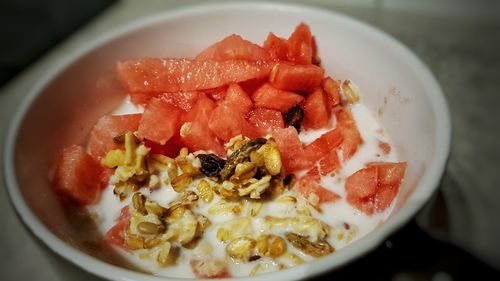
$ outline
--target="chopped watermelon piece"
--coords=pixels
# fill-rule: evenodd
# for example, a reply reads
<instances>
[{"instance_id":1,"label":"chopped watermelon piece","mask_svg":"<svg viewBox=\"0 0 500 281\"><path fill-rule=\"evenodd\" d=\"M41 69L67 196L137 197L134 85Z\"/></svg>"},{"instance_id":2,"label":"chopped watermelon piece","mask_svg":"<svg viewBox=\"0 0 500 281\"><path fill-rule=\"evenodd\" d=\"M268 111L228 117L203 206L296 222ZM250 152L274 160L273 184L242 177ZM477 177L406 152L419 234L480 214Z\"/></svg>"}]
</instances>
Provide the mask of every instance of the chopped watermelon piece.
<instances>
[{"instance_id":1,"label":"chopped watermelon piece","mask_svg":"<svg viewBox=\"0 0 500 281\"><path fill-rule=\"evenodd\" d=\"M276 110L282 112L287 112L294 106L300 103L304 100L303 96L287 91L278 89L274 87L268 83L266 83L256 90L252 96L252 98L256 107L264 107L270 109Z\"/></svg>"},{"instance_id":2,"label":"chopped watermelon piece","mask_svg":"<svg viewBox=\"0 0 500 281\"><path fill-rule=\"evenodd\" d=\"M255 108L247 114L248 120L252 125L256 127L258 132L259 132L259 136L264 136L270 133L275 130L280 128L284 129L285 127L284 120L282 114L278 111L268 109L264 108Z\"/></svg>"},{"instance_id":3,"label":"chopped watermelon piece","mask_svg":"<svg viewBox=\"0 0 500 281\"><path fill-rule=\"evenodd\" d=\"M297 184L297 188L299 192L304 198L309 199L312 193L318 196L320 204L328 202L334 202L341 198L339 195L327 189L320 184L320 178L317 166L309 171L306 175L299 179Z\"/></svg>"},{"instance_id":4,"label":"chopped watermelon piece","mask_svg":"<svg viewBox=\"0 0 500 281\"><path fill-rule=\"evenodd\" d=\"M181 145L184 145L192 151L203 150L208 151L212 151L220 156L225 156L225 151L223 146L217 138L217 137L209 128L209 119L216 106L214 102L209 98L205 96L200 96L198 101L190 111L186 114L182 120L182 124L179 140L180 138Z\"/></svg>"},{"instance_id":5,"label":"chopped watermelon piece","mask_svg":"<svg viewBox=\"0 0 500 281\"><path fill-rule=\"evenodd\" d=\"M96 160L86 153L83 147L76 145L72 145L72 146L62 149L56 161L56 166L52 183L54 190L59 194L70 201L82 205L86 205L94 203L98 199L100 192L100 177L102 170L101 166Z\"/></svg>"},{"instance_id":6,"label":"chopped watermelon piece","mask_svg":"<svg viewBox=\"0 0 500 281\"><path fill-rule=\"evenodd\" d=\"M330 122L329 112L327 108L324 92L321 88L318 88L306 98L303 106L304 108L304 119L302 124L305 129L319 129L327 126Z\"/></svg>"},{"instance_id":7,"label":"chopped watermelon piece","mask_svg":"<svg viewBox=\"0 0 500 281\"><path fill-rule=\"evenodd\" d=\"M145 58L141 59L122 61L117 63L117 75L124 88L130 92L146 92L151 93L189 91L209 89L215 88L229 84L257 78L263 78L268 76L273 63L265 61L229 60L225 61L205 61L182 59L162 59Z\"/></svg>"},{"instance_id":8,"label":"chopped watermelon piece","mask_svg":"<svg viewBox=\"0 0 500 281\"><path fill-rule=\"evenodd\" d=\"M229 84L226 95L224 99L224 104L235 111L239 113L243 116L249 112L253 106L252 100L250 98L247 93L245 93L241 87L237 84Z\"/></svg>"},{"instance_id":9,"label":"chopped watermelon piece","mask_svg":"<svg viewBox=\"0 0 500 281\"><path fill-rule=\"evenodd\" d=\"M273 60L277 61L284 60L288 60L288 53L289 45L286 39L278 37L274 33L270 32L263 45L263 48L268 51L271 56Z\"/></svg>"},{"instance_id":10,"label":"chopped watermelon piece","mask_svg":"<svg viewBox=\"0 0 500 281\"><path fill-rule=\"evenodd\" d=\"M129 226L131 217L129 211L128 206L126 206L121 209L120 215L117 222L111 229L107 231L103 238L103 239L107 244L117 246L124 249L127 249L127 246L125 238L126 234L126 230Z\"/></svg>"},{"instance_id":11,"label":"chopped watermelon piece","mask_svg":"<svg viewBox=\"0 0 500 281\"><path fill-rule=\"evenodd\" d=\"M266 83L268 83L268 77L264 78L266 79L252 79L245 81L239 83L240 87L247 93L251 96L253 93L263 85Z\"/></svg>"},{"instance_id":12,"label":"chopped watermelon piece","mask_svg":"<svg viewBox=\"0 0 500 281\"><path fill-rule=\"evenodd\" d=\"M214 44L209 47L200 53L195 59L198 60L209 60L222 61L236 59L254 61L266 61L271 60L271 56L266 50L259 46L249 41L245 40L238 35L233 34Z\"/></svg>"},{"instance_id":13,"label":"chopped watermelon piece","mask_svg":"<svg viewBox=\"0 0 500 281\"><path fill-rule=\"evenodd\" d=\"M340 84L335 80L330 77L326 77L322 82L322 87L324 91L325 95L327 110L329 114L330 117L331 115L334 107L340 104Z\"/></svg>"},{"instance_id":14,"label":"chopped watermelon piece","mask_svg":"<svg viewBox=\"0 0 500 281\"><path fill-rule=\"evenodd\" d=\"M115 170L116 169L113 169L102 167L102 170L99 176L99 185L101 190L102 190L108 187L110 178L114 174Z\"/></svg>"},{"instance_id":15,"label":"chopped watermelon piece","mask_svg":"<svg viewBox=\"0 0 500 281\"><path fill-rule=\"evenodd\" d=\"M385 154L389 154L391 150L391 147L389 143L383 141L379 141L378 144L378 146L383 153Z\"/></svg>"},{"instance_id":16,"label":"chopped watermelon piece","mask_svg":"<svg viewBox=\"0 0 500 281\"><path fill-rule=\"evenodd\" d=\"M211 258L209 259L190 259L190 265L193 272L197 278L204 279L227 278L231 277L231 276L228 270L228 266L226 260L220 259Z\"/></svg>"},{"instance_id":17,"label":"chopped watermelon piece","mask_svg":"<svg viewBox=\"0 0 500 281\"><path fill-rule=\"evenodd\" d=\"M224 103L218 105L213 111L210 116L209 123L208 125L210 129L217 137L225 142L238 135L246 136L250 138L256 138L259 134L256 128L246 120L239 110L231 107Z\"/></svg>"},{"instance_id":18,"label":"chopped watermelon piece","mask_svg":"<svg viewBox=\"0 0 500 281\"><path fill-rule=\"evenodd\" d=\"M288 40L289 49L288 50L288 60L295 63L300 64L311 64L312 59L313 55L313 40L311 32L309 26L301 22L296 28Z\"/></svg>"},{"instance_id":19,"label":"chopped watermelon piece","mask_svg":"<svg viewBox=\"0 0 500 281\"><path fill-rule=\"evenodd\" d=\"M337 126L342 132L344 139L342 144L343 156L343 161L350 159L354 154L357 150L358 146L362 143L361 135L357 127L354 119L350 110L346 108L342 108L336 111Z\"/></svg>"},{"instance_id":20,"label":"chopped watermelon piece","mask_svg":"<svg viewBox=\"0 0 500 281\"><path fill-rule=\"evenodd\" d=\"M291 173L310 167L311 163L307 158L304 153L304 148L302 143L299 138L297 130L293 127L290 126L284 129L276 129L271 133L281 153L282 159L282 163L284 168L287 173Z\"/></svg>"},{"instance_id":21,"label":"chopped watermelon piece","mask_svg":"<svg viewBox=\"0 0 500 281\"><path fill-rule=\"evenodd\" d=\"M219 87L212 89L205 90L204 93L210 98L215 101L219 101L224 99L226 95L227 91L227 86L223 86Z\"/></svg>"},{"instance_id":22,"label":"chopped watermelon piece","mask_svg":"<svg viewBox=\"0 0 500 281\"><path fill-rule=\"evenodd\" d=\"M182 148L179 144L175 142L175 138L173 137L167 141L164 145L161 145L153 141L151 141L147 139L144 140L144 145L149 148L150 148L150 154L160 154L173 158L177 157L179 154L180 149Z\"/></svg>"},{"instance_id":23,"label":"chopped watermelon piece","mask_svg":"<svg viewBox=\"0 0 500 281\"><path fill-rule=\"evenodd\" d=\"M323 78L324 73L324 69L315 65L297 65L286 63L278 63L273 67L269 78L272 85L280 89L292 91L309 91L313 90L320 85Z\"/></svg>"},{"instance_id":24,"label":"chopped watermelon piece","mask_svg":"<svg viewBox=\"0 0 500 281\"><path fill-rule=\"evenodd\" d=\"M340 167L340 161L336 150L332 150L324 157L319 161L319 170L320 174L324 176L336 172Z\"/></svg>"},{"instance_id":25,"label":"chopped watermelon piece","mask_svg":"<svg viewBox=\"0 0 500 281\"><path fill-rule=\"evenodd\" d=\"M116 149L121 146L112 139L119 135L130 131L132 132L137 131L142 115L143 114L128 114L126 115L108 115L101 117L91 131L87 147L90 154L95 158L99 160L100 158L104 157L109 150Z\"/></svg>"},{"instance_id":26,"label":"chopped watermelon piece","mask_svg":"<svg viewBox=\"0 0 500 281\"><path fill-rule=\"evenodd\" d=\"M407 165L406 163L376 163L370 164L350 176L346 179L345 188L347 195L347 200L351 205L368 215L371 215L376 212L382 212L391 204L398 192L400 185L405 173Z\"/></svg>"},{"instance_id":27,"label":"chopped watermelon piece","mask_svg":"<svg viewBox=\"0 0 500 281\"><path fill-rule=\"evenodd\" d=\"M335 152L341 144L343 140L342 132L338 129L334 129L322 135L311 143L305 146L305 154L311 163L315 163L324 157L331 152Z\"/></svg>"},{"instance_id":28,"label":"chopped watermelon piece","mask_svg":"<svg viewBox=\"0 0 500 281\"><path fill-rule=\"evenodd\" d=\"M153 98L146 107L140 122L138 133L140 137L153 141L163 146L178 130L180 125L179 122L181 110L158 98Z\"/></svg>"},{"instance_id":29,"label":"chopped watermelon piece","mask_svg":"<svg viewBox=\"0 0 500 281\"><path fill-rule=\"evenodd\" d=\"M371 167L376 167L378 170L378 180L379 184L384 185L399 185L404 177L406 170L407 166L406 162L395 163L387 162L374 162L376 163L371 163L366 166Z\"/></svg>"}]
</instances>

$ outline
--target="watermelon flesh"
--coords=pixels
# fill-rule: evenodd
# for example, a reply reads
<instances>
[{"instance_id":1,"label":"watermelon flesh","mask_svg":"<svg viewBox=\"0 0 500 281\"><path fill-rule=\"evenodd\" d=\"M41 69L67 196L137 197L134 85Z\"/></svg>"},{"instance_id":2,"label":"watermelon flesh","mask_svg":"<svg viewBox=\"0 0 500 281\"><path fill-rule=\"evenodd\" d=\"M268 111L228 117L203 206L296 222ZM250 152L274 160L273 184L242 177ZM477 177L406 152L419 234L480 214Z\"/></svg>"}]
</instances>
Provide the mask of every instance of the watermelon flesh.
<instances>
[{"instance_id":1,"label":"watermelon flesh","mask_svg":"<svg viewBox=\"0 0 500 281\"><path fill-rule=\"evenodd\" d=\"M181 110L180 110L158 98L153 98L146 107L140 122L138 130L138 135L143 138L153 141L163 146L178 130L180 126L179 121Z\"/></svg>"},{"instance_id":2,"label":"watermelon flesh","mask_svg":"<svg viewBox=\"0 0 500 281\"><path fill-rule=\"evenodd\" d=\"M127 249L127 244L125 239L126 237L126 230L129 226L131 217L127 205L121 209L120 215L117 222L111 229L107 231L103 238L103 239L107 244L117 246L123 249Z\"/></svg>"},{"instance_id":3,"label":"watermelon flesh","mask_svg":"<svg viewBox=\"0 0 500 281\"><path fill-rule=\"evenodd\" d=\"M318 88L306 98L303 106L304 108L304 116L303 125L305 129L312 129L314 130L322 128L327 127L330 122L329 110L328 112L324 91L320 88Z\"/></svg>"},{"instance_id":4,"label":"watermelon flesh","mask_svg":"<svg viewBox=\"0 0 500 281\"><path fill-rule=\"evenodd\" d=\"M315 194L319 200L319 204L330 202L334 202L342 198L337 194L327 189L321 185L321 180L317 166L309 171L306 175L299 179L298 183L297 183L296 187L299 193L306 199L310 198L311 194Z\"/></svg>"},{"instance_id":5,"label":"watermelon flesh","mask_svg":"<svg viewBox=\"0 0 500 281\"><path fill-rule=\"evenodd\" d=\"M108 115L101 117L91 131L87 146L89 153L98 160L105 156L109 150L120 148L121 146L114 141L113 138L124 133L137 131L142 115L143 114L128 114L126 115Z\"/></svg>"},{"instance_id":6,"label":"watermelon flesh","mask_svg":"<svg viewBox=\"0 0 500 281\"><path fill-rule=\"evenodd\" d=\"M288 91L278 89L274 87L268 83L266 83L259 88L253 93L252 98L254 102L255 107L262 107L270 109L279 111L285 113L289 110L294 106L300 104L304 99L304 97L298 94Z\"/></svg>"},{"instance_id":7,"label":"watermelon flesh","mask_svg":"<svg viewBox=\"0 0 500 281\"><path fill-rule=\"evenodd\" d=\"M220 156L224 156L225 152L224 148L217 137L209 128L209 119L216 106L214 102L209 98L203 95L199 97L198 101L190 111L183 117L181 130L179 138L181 145L188 147L190 151L195 151L199 150L212 151Z\"/></svg>"},{"instance_id":8,"label":"watermelon flesh","mask_svg":"<svg viewBox=\"0 0 500 281\"><path fill-rule=\"evenodd\" d=\"M236 59L237 60L262 61L270 61L271 57L269 53L264 49L256 44L249 41L245 40L240 36L235 34L233 34L212 45L206 49L196 56L195 60L206 60L223 61Z\"/></svg>"},{"instance_id":9,"label":"watermelon flesh","mask_svg":"<svg viewBox=\"0 0 500 281\"><path fill-rule=\"evenodd\" d=\"M352 206L366 214L371 215L377 212L381 212L388 208L396 196L398 192L407 167L406 162L396 163L385 162L387 163L373 163L358 171L351 175L346 179L345 188L347 195L347 200Z\"/></svg>"},{"instance_id":10,"label":"watermelon flesh","mask_svg":"<svg viewBox=\"0 0 500 281\"><path fill-rule=\"evenodd\" d=\"M292 91L304 91L308 92L313 90L320 85L324 74L324 69L314 65L298 65L287 63L277 63L272 69L269 80L274 87L285 90Z\"/></svg>"},{"instance_id":11,"label":"watermelon flesh","mask_svg":"<svg viewBox=\"0 0 500 281\"><path fill-rule=\"evenodd\" d=\"M256 108L247 114L249 122L255 127L258 132L259 136L264 136L278 129L284 129L285 126L282 114L278 111L264 108Z\"/></svg>"},{"instance_id":12,"label":"watermelon flesh","mask_svg":"<svg viewBox=\"0 0 500 281\"><path fill-rule=\"evenodd\" d=\"M56 161L56 165L52 182L54 190L63 197L79 205L87 205L96 202L99 196L101 188L101 177L102 169L99 163L91 156L85 152L83 147L76 145L62 149Z\"/></svg>"},{"instance_id":13,"label":"watermelon flesh","mask_svg":"<svg viewBox=\"0 0 500 281\"><path fill-rule=\"evenodd\" d=\"M267 77L273 65L273 64L267 61L228 60L226 61L206 61L182 59L162 59L145 58L141 59L122 61L117 63L117 77L125 89L132 93L139 92L155 94L161 92L183 92L216 88L231 83L235 83L252 79L257 79Z\"/></svg>"}]
</instances>

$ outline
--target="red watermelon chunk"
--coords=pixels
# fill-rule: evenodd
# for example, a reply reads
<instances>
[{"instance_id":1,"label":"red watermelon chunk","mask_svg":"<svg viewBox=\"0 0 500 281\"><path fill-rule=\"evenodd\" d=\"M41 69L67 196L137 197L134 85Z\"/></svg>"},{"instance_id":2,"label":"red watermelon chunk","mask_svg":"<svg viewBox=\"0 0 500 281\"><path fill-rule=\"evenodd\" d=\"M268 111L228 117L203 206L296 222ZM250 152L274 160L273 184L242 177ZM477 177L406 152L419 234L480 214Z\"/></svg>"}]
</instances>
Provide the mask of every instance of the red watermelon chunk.
<instances>
[{"instance_id":1,"label":"red watermelon chunk","mask_svg":"<svg viewBox=\"0 0 500 281\"><path fill-rule=\"evenodd\" d=\"M350 110L346 108L342 108L336 112L337 126L342 132L344 139L342 144L343 156L343 161L350 159L354 154L357 150L358 146L362 143L361 135L358 129L355 121Z\"/></svg>"},{"instance_id":2,"label":"red watermelon chunk","mask_svg":"<svg viewBox=\"0 0 500 281\"><path fill-rule=\"evenodd\" d=\"M288 60L295 63L300 64L311 64L313 53L313 40L311 32L309 26L301 22L296 28L288 40L288 46L289 44L288 53Z\"/></svg>"},{"instance_id":3,"label":"red watermelon chunk","mask_svg":"<svg viewBox=\"0 0 500 281\"><path fill-rule=\"evenodd\" d=\"M288 60L288 52L289 46L287 40L283 38L277 37L274 33L270 32L263 45L263 47L271 56L273 60L277 61L284 60Z\"/></svg>"},{"instance_id":4,"label":"red watermelon chunk","mask_svg":"<svg viewBox=\"0 0 500 281\"><path fill-rule=\"evenodd\" d=\"M72 145L72 146L62 149L56 161L56 166L52 183L54 190L59 194L65 198L80 205L86 205L94 203L98 199L100 192L100 177L102 170L101 166L96 160L86 153L83 147L76 145Z\"/></svg>"},{"instance_id":5,"label":"red watermelon chunk","mask_svg":"<svg viewBox=\"0 0 500 281\"><path fill-rule=\"evenodd\" d=\"M327 126L330 122L329 112L327 108L324 92L321 88L318 88L306 98L303 106L304 108L304 119L302 124L305 129L319 129Z\"/></svg>"},{"instance_id":6,"label":"red watermelon chunk","mask_svg":"<svg viewBox=\"0 0 500 281\"><path fill-rule=\"evenodd\" d=\"M286 112L296 105L300 103L304 100L303 96L287 91L278 89L274 87L268 83L266 83L256 90L252 96L252 98L256 107L264 107L270 109L276 110L282 112Z\"/></svg>"},{"instance_id":7,"label":"red watermelon chunk","mask_svg":"<svg viewBox=\"0 0 500 281\"><path fill-rule=\"evenodd\" d=\"M179 123L181 112L182 111L159 98L153 98L146 107L140 122L138 133L140 137L153 141L163 146L178 130L180 125Z\"/></svg>"},{"instance_id":8,"label":"red watermelon chunk","mask_svg":"<svg viewBox=\"0 0 500 281\"><path fill-rule=\"evenodd\" d=\"M229 84L226 95L223 101L225 105L244 116L252 109L253 105L252 101L246 92L237 84Z\"/></svg>"},{"instance_id":9,"label":"red watermelon chunk","mask_svg":"<svg viewBox=\"0 0 500 281\"><path fill-rule=\"evenodd\" d=\"M207 259L190 259L190 265L193 272L196 277L202 279L228 278L232 277L231 276L228 270L228 266L226 261L222 259L209 258Z\"/></svg>"},{"instance_id":10,"label":"red watermelon chunk","mask_svg":"<svg viewBox=\"0 0 500 281\"><path fill-rule=\"evenodd\" d=\"M340 167L340 161L336 150L332 150L324 157L319 161L319 170L320 174L324 176L336 172Z\"/></svg>"},{"instance_id":11,"label":"red watermelon chunk","mask_svg":"<svg viewBox=\"0 0 500 281\"><path fill-rule=\"evenodd\" d=\"M129 226L131 217L129 211L128 206L126 206L121 209L120 215L117 222L111 229L107 231L103 238L103 239L107 244L117 246L124 249L127 249L127 244L125 239L126 237L126 230Z\"/></svg>"},{"instance_id":12,"label":"red watermelon chunk","mask_svg":"<svg viewBox=\"0 0 500 281\"><path fill-rule=\"evenodd\" d=\"M219 138L225 142L238 135L246 136L250 138L256 138L259 134L255 127L246 120L238 110L231 107L225 104L219 104L215 109L210 116L208 125L211 131Z\"/></svg>"},{"instance_id":13,"label":"red watermelon chunk","mask_svg":"<svg viewBox=\"0 0 500 281\"><path fill-rule=\"evenodd\" d=\"M236 59L254 61L260 61L258 60L266 61L271 60L271 56L266 50L259 46L249 41L245 40L238 35L233 34L214 44L209 47L196 56L196 60L209 60L222 61Z\"/></svg>"},{"instance_id":14,"label":"red watermelon chunk","mask_svg":"<svg viewBox=\"0 0 500 281\"><path fill-rule=\"evenodd\" d=\"M284 120L282 114L278 111L268 109L264 108L256 108L247 114L248 120L252 125L256 127L259 134L259 136L264 136L268 134L277 129L284 129L285 127Z\"/></svg>"},{"instance_id":15,"label":"red watermelon chunk","mask_svg":"<svg viewBox=\"0 0 500 281\"><path fill-rule=\"evenodd\" d=\"M406 163L373 163L358 171L353 174L346 179L345 188L347 195L347 201L354 207L368 215L371 215L376 212L382 212L391 204L398 192L400 185L405 173L407 165Z\"/></svg>"},{"instance_id":16,"label":"red watermelon chunk","mask_svg":"<svg viewBox=\"0 0 500 281\"><path fill-rule=\"evenodd\" d=\"M331 152L336 152L343 140L342 132L338 129L333 129L319 137L311 143L305 146L305 154L307 158L312 162L310 163L315 163L327 155Z\"/></svg>"},{"instance_id":17,"label":"red watermelon chunk","mask_svg":"<svg viewBox=\"0 0 500 281\"><path fill-rule=\"evenodd\" d=\"M205 61L182 59L162 59L144 58L142 59L122 61L117 63L117 73L118 79L129 92L145 92L149 93L190 91L217 88L231 83L235 83L251 79L267 77L274 63L263 61L230 60L224 61Z\"/></svg>"},{"instance_id":18,"label":"red watermelon chunk","mask_svg":"<svg viewBox=\"0 0 500 281\"><path fill-rule=\"evenodd\" d=\"M290 126L284 129L277 129L272 132L272 135L275 140L282 157L282 163L284 168L287 173L290 173L305 169L311 166L311 162L306 158L303 145L299 138L297 130L293 127Z\"/></svg>"},{"instance_id":19,"label":"red watermelon chunk","mask_svg":"<svg viewBox=\"0 0 500 281\"><path fill-rule=\"evenodd\" d=\"M338 105L340 104L340 84L335 80L330 77L326 77L322 82L322 87L324 91L325 95L327 110L329 114L329 116L331 116L333 108Z\"/></svg>"},{"instance_id":20,"label":"red watermelon chunk","mask_svg":"<svg viewBox=\"0 0 500 281\"><path fill-rule=\"evenodd\" d=\"M150 148L150 154L161 154L173 158L177 157L179 154L180 149L182 148L179 144L175 142L175 136L177 135L175 135L170 139L163 145L161 145L153 141L151 141L147 139L144 140L144 145L149 148Z\"/></svg>"},{"instance_id":21,"label":"red watermelon chunk","mask_svg":"<svg viewBox=\"0 0 500 281\"><path fill-rule=\"evenodd\" d=\"M297 189L302 196L307 199L313 194L317 195L319 199L320 204L328 202L334 202L341 198L339 195L327 189L320 184L320 180L321 180L317 166L309 171L306 175L299 179L297 185Z\"/></svg>"},{"instance_id":22,"label":"red watermelon chunk","mask_svg":"<svg viewBox=\"0 0 500 281\"><path fill-rule=\"evenodd\" d=\"M161 93L152 93L136 92L130 94L132 103L139 105L147 105L152 98L158 98L175 107L184 110L182 111L187 111L192 108L199 94L198 92L194 91L189 91L187 92L183 92Z\"/></svg>"},{"instance_id":23,"label":"red watermelon chunk","mask_svg":"<svg viewBox=\"0 0 500 281\"><path fill-rule=\"evenodd\" d=\"M297 65L286 63L280 63L275 65L272 69L269 80L274 87L285 90L294 91L309 91L313 90L320 85L324 74L324 69L315 65Z\"/></svg>"},{"instance_id":24,"label":"red watermelon chunk","mask_svg":"<svg viewBox=\"0 0 500 281\"><path fill-rule=\"evenodd\" d=\"M143 114L128 114L126 115L108 115L101 117L91 131L87 147L90 154L95 158L99 160L100 158L104 157L109 150L116 149L120 147L113 139L115 137L119 135L130 131L132 132L137 131L142 115Z\"/></svg>"},{"instance_id":25,"label":"red watermelon chunk","mask_svg":"<svg viewBox=\"0 0 500 281\"><path fill-rule=\"evenodd\" d=\"M189 148L190 151L195 151L199 150L212 151L218 155L223 156L226 154L223 146L217 138L217 137L209 128L209 119L216 106L214 102L209 98L203 95L199 97L198 101L190 111L186 114L182 120L183 125L181 126L180 139L181 144Z\"/></svg>"},{"instance_id":26,"label":"red watermelon chunk","mask_svg":"<svg viewBox=\"0 0 500 281\"><path fill-rule=\"evenodd\" d=\"M101 190L105 189L109 184L109 181L112 175L114 175L115 169L108 168L102 167L102 170L99 176L99 185Z\"/></svg>"}]
</instances>

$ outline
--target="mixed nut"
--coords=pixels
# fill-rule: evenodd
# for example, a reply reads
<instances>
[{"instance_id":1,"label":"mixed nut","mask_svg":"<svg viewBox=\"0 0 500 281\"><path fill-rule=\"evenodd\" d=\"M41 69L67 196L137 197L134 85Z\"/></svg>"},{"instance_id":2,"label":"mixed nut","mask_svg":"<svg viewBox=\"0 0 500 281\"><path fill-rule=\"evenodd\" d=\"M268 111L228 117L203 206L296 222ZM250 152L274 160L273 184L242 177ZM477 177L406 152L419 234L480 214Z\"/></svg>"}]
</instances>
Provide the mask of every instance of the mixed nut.
<instances>
[{"instance_id":1,"label":"mixed nut","mask_svg":"<svg viewBox=\"0 0 500 281\"><path fill-rule=\"evenodd\" d=\"M235 137L226 144L228 155L226 160L212 153L198 152L194 154L183 148L175 159L156 154L149 154L149 149L135 137L133 133L129 132L114 138L115 142L124 143L124 149L111 150L101 161L104 166L116 169L110 181L115 195L123 201L130 198L129 210L131 217L124 236L127 250L139 252L141 257L155 259L158 265L165 266L175 264L180 257L183 249L194 249L194 253L205 252L207 247L211 247L210 242L203 238L206 231L212 227L216 234L217 243L224 245L227 257L238 263L257 262L250 275L261 273L267 265L264 261L274 261L280 269L305 262L302 256L320 257L333 252L334 248L327 241L332 228L312 215L316 211L307 199L295 195L291 190L296 181L294 175L285 175L282 168L281 155L274 140L269 137L251 140L241 136ZM270 201L291 205L293 211L289 217L278 217L267 215L260 215L262 208ZM148 196L153 191L170 186L178 198L163 206ZM292 108L287 116L287 122L292 125L300 124L303 114L297 109ZM208 217L225 217L230 218L213 225Z\"/></svg>"}]
</instances>

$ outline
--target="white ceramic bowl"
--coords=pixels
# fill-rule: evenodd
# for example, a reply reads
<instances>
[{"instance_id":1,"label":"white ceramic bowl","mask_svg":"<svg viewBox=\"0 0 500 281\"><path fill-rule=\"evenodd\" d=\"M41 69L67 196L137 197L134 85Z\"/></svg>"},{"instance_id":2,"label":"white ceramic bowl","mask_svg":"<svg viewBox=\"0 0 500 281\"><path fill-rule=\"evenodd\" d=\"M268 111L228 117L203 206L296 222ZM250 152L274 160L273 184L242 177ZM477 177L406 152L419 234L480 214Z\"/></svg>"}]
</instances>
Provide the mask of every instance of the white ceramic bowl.
<instances>
[{"instance_id":1,"label":"white ceramic bowl","mask_svg":"<svg viewBox=\"0 0 500 281\"><path fill-rule=\"evenodd\" d=\"M261 4L222 4L202 6L167 12L131 23L89 42L59 61L34 85L14 117L7 137L5 149L5 173L9 194L20 216L33 233L54 251L89 272L112 280L161 280L165 279L129 269L108 251L97 249L91 251L85 241L90 230L82 228L83 222L67 215L51 189L46 174L59 148L75 143L82 143L98 117L111 111L121 100L120 90L111 81L116 60L139 57L191 57L207 45L235 32L254 42L263 42L269 30L286 37L300 21L309 24L317 40L323 65L328 73L339 79L353 79L362 90L362 102L367 105L392 139L399 156L409 163L409 168L393 213L386 223L365 237L327 257L293 268L242 280L290 280L307 278L338 267L371 250L415 215L435 190L443 172L449 151L450 137L450 122L448 109L440 87L425 65L409 50L389 36L361 22L339 14L305 7L259 3Z\"/></svg>"}]
</instances>

